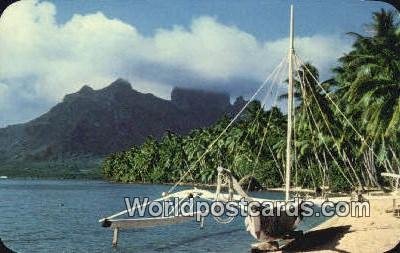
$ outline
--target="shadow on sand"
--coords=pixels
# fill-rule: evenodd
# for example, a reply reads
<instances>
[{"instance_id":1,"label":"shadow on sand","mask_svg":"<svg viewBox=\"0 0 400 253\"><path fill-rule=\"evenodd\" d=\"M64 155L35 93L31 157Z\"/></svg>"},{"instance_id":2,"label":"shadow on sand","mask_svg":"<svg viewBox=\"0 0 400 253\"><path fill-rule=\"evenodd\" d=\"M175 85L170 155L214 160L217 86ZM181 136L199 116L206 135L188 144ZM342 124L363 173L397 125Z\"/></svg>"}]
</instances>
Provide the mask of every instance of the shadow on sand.
<instances>
[{"instance_id":1,"label":"shadow on sand","mask_svg":"<svg viewBox=\"0 0 400 253\"><path fill-rule=\"evenodd\" d=\"M338 242L345 234L350 232L350 225L346 225L348 226L343 226L333 227L325 229L315 230L317 231L311 231L305 234L296 240L289 244L283 248L282 252L309 252L319 250L330 250L336 252L340 252L344 253L348 251L336 249Z\"/></svg>"}]
</instances>

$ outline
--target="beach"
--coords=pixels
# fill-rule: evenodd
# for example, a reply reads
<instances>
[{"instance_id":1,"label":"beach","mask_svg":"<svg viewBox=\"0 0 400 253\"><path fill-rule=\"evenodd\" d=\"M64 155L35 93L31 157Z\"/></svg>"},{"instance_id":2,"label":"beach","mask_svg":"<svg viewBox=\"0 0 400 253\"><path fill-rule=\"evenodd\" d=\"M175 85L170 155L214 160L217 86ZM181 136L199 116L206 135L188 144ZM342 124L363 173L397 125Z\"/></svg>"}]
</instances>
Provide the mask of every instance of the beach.
<instances>
[{"instance_id":1,"label":"beach","mask_svg":"<svg viewBox=\"0 0 400 253\"><path fill-rule=\"evenodd\" d=\"M388 213L387 210L391 210L393 206L393 197L369 197L370 207L370 217L353 217L349 216L345 217L334 217L314 228L304 235L304 238L296 241L289 245L283 252L361 252L365 253L384 252L400 252L400 218L395 217L392 213ZM397 204L400 204L400 196L396 196Z\"/></svg>"}]
</instances>

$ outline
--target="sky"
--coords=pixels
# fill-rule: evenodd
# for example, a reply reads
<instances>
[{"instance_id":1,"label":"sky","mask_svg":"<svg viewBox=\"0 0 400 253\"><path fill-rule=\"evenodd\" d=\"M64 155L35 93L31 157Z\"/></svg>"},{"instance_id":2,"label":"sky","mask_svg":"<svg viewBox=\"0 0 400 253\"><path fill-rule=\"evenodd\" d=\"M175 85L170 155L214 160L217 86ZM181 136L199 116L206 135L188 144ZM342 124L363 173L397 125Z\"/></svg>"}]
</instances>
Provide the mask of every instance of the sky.
<instances>
[{"instance_id":1,"label":"sky","mask_svg":"<svg viewBox=\"0 0 400 253\"><path fill-rule=\"evenodd\" d=\"M0 127L26 122L46 112L66 95L78 91L84 84L96 89L103 88L120 77L130 81L134 89L168 99L174 86L221 91L229 93L232 99L241 95L248 98L288 52L289 6L295 4L295 32L296 51L302 58L318 67L323 78L329 78L338 58L351 49L352 40L345 34L350 31L368 33L368 28L365 24L371 22L371 13L390 6L382 3L352 0L200 0L56 0L50 1L24 0L9 7L0 19Z\"/></svg>"}]
</instances>

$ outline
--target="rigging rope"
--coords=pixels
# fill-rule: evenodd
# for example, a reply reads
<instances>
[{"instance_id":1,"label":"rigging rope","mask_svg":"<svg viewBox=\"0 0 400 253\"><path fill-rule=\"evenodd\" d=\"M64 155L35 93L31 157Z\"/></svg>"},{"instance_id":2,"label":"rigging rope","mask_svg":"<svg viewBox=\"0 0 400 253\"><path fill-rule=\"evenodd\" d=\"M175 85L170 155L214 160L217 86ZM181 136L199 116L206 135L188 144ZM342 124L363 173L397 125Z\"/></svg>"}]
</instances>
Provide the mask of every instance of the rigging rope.
<instances>
[{"instance_id":1,"label":"rigging rope","mask_svg":"<svg viewBox=\"0 0 400 253\"><path fill-rule=\"evenodd\" d=\"M354 184L347 176L343 171L340 165L329 149L324 139L325 138L321 138L322 141L325 147L328 152L329 156L332 158L334 162L337 166L338 167L340 172L343 176L348 182L351 186L354 186ZM318 132L319 133L321 133L321 131L318 126L315 119L312 114L312 113L309 108L308 114L311 115L311 119L312 119L315 125Z\"/></svg>"},{"instance_id":2,"label":"rigging rope","mask_svg":"<svg viewBox=\"0 0 400 253\"><path fill-rule=\"evenodd\" d=\"M308 116L307 108L308 102L306 99L305 89L304 86L306 83L305 75L303 72L303 76L302 74L301 79L299 75L300 83L300 87L301 93L303 97L303 114L305 118L306 118L308 123L308 127L310 131L313 131L311 124L310 118ZM317 149L316 151L314 140L314 136L311 141L313 150L318 163L319 167L318 166L321 176L321 178L323 173L321 172L322 164L317 153ZM300 75L299 68L300 70L300 66L296 65L297 69L297 74ZM324 179L323 177L322 182L324 185Z\"/></svg>"},{"instance_id":3,"label":"rigging rope","mask_svg":"<svg viewBox=\"0 0 400 253\"><path fill-rule=\"evenodd\" d=\"M345 158L342 154L339 146L336 140L330 127L330 125L327 119L325 114L322 110L321 106L317 98L313 88L310 88L312 95L315 100L322 117L324 122L327 127L330 137L332 138L334 142L334 146L336 147L338 154L344 163L346 163L346 159ZM354 183L355 181L351 173L349 174L352 182ZM307 82L309 86L310 84L310 82L307 77L305 77L305 78ZM358 181L358 177L356 173L355 175ZM305 66L304 64L303 66Z\"/></svg>"},{"instance_id":4,"label":"rigging rope","mask_svg":"<svg viewBox=\"0 0 400 253\"><path fill-rule=\"evenodd\" d=\"M324 180L325 180L323 173L323 166L321 161L320 160L316 150L314 146L313 145L314 155L315 157L319 166L318 166L320 174L321 174L322 179L322 183L324 186L325 182Z\"/></svg>"},{"instance_id":5,"label":"rigging rope","mask_svg":"<svg viewBox=\"0 0 400 253\"><path fill-rule=\"evenodd\" d=\"M275 89L276 80L277 78L281 73L274 72L274 77L271 77L271 84L273 84L269 86L269 88L261 102L261 106L260 107L257 111L255 118L254 118L252 123L250 124L253 128L252 129L254 132L255 128L255 123L258 118L259 115L263 109L265 105L269 92L272 96L273 90L274 87ZM243 148L243 147L247 140L250 134L250 133L248 130L244 139L241 143L240 147ZM286 66L286 61L284 61L282 66ZM281 71L281 69L278 70ZM276 74L278 75L275 75Z\"/></svg>"},{"instance_id":6,"label":"rigging rope","mask_svg":"<svg viewBox=\"0 0 400 253\"><path fill-rule=\"evenodd\" d=\"M214 145L226 132L233 124L239 117L244 111L250 103L254 100L257 95L265 86L269 81L275 71L281 67L286 57L284 57L280 63L273 71L265 80L256 91L253 95L243 107L230 122L217 138L211 143L210 144L206 150L193 164L181 177L168 191L168 194L175 190L176 188L184 179L195 167L205 156L211 149Z\"/></svg>"},{"instance_id":7,"label":"rigging rope","mask_svg":"<svg viewBox=\"0 0 400 253\"><path fill-rule=\"evenodd\" d=\"M315 80L317 84L322 90L326 96L332 103L338 111L343 117L350 126L358 136L362 142L363 143L364 143L378 160L379 162L379 157L365 139L358 131L346 116L342 111L338 105L338 104L334 102L334 101L330 96L329 94L325 89L320 83L314 75L304 63L301 59L297 54L294 54L295 58L299 60L302 65L304 65L306 70L310 73L311 77ZM386 169L387 169L385 165L383 164ZM381 164L383 163L381 162L380 162Z\"/></svg>"},{"instance_id":8,"label":"rigging rope","mask_svg":"<svg viewBox=\"0 0 400 253\"><path fill-rule=\"evenodd\" d=\"M283 171L282 173L281 167L278 162L269 144L267 143L266 145L268 146L269 150L270 151L274 161L277 167L277 169L282 179L282 181L283 183L285 179L284 178Z\"/></svg>"},{"instance_id":9,"label":"rigging rope","mask_svg":"<svg viewBox=\"0 0 400 253\"><path fill-rule=\"evenodd\" d=\"M348 182L351 186L354 186L354 184L347 176L343 171L340 165L329 149L324 139L325 138L321 138L322 141L329 154L339 169L339 170L343 176ZM311 108L310 109L307 105L306 107L308 109L307 111L307 115L309 115L313 121L315 126L318 132L318 134L322 134L322 132L319 127L312 113ZM305 97L305 83L300 82L300 84L302 91L303 96ZM300 76L299 69L299 67L301 66L297 65L297 61L295 61L296 65L296 69L298 76ZM321 114L323 114L322 110L319 105L318 101L314 94L314 98L316 101L320 110L321 110ZM326 123L324 116L323 118L329 129L329 124ZM308 83L309 86L310 84L308 80L306 76L305 78ZM310 131L311 129L311 124L309 121L310 127ZM303 65L300 65L305 67L304 63ZM312 88L309 89L312 91ZM330 131L329 131L330 133L332 132Z\"/></svg>"},{"instance_id":10,"label":"rigging rope","mask_svg":"<svg viewBox=\"0 0 400 253\"><path fill-rule=\"evenodd\" d=\"M255 131L255 123L264 107L266 103L269 93L274 97L272 94L274 93L274 90L276 86L275 84L278 83L277 79L282 73L282 69L284 68L278 68L280 69L275 69L273 72L273 78L271 75L271 84L266 92L266 94L262 100L260 106L260 107L257 111L256 115L250 125L252 126L252 131ZM240 148L243 148L250 134L250 131L246 131L246 134L244 140L240 142ZM282 61L282 66L286 66L286 61ZM247 189L249 188L251 180L249 183ZM275 96L277 95L277 91L275 91ZM254 172L252 173L253 177L254 177ZM268 119L268 123L267 126L269 124L269 120ZM254 166L253 169L254 171Z\"/></svg>"},{"instance_id":11,"label":"rigging rope","mask_svg":"<svg viewBox=\"0 0 400 253\"><path fill-rule=\"evenodd\" d=\"M252 172L252 176L254 179L256 165L258 164L261 153L268 129L272 116L272 110L270 110L269 113L268 120L266 126L265 125L264 130L263 137L261 143L256 159L255 165L253 167ZM276 106L278 98L278 89L275 90L274 100L273 104L271 106L272 109L275 105ZM279 81L279 83L283 81L285 77L281 77L283 78L281 80L277 80L277 84ZM250 183L251 182L249 179L249 183L247 189L249 189ZM283 71L286 71L284 70L287 70L282 68ZM272 94L272 89L271 91L271 96ZM278 74L282 74L282 72L281 73ZM285 62L286 64L286 61ZM278 169L279 171L279 168Z\"/></svg>"}]
</instances>

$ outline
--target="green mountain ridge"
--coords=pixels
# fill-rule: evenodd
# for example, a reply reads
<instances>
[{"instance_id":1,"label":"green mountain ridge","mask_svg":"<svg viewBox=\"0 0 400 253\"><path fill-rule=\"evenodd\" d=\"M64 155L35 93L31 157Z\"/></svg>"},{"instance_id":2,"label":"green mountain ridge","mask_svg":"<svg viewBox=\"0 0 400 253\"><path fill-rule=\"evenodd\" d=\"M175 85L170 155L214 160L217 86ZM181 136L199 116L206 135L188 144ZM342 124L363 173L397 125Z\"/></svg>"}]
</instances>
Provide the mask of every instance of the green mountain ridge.
<instances>
[{"instance_id":1,"label":"green mountain ridge","mask_svg":"<svg viewBox=\"0 0 400 253\"><path fill-rule=\"evenodd\" d=\"M98 165L99 161L105 156L128 148L143 143L148 136L152 136L157 139L161 138L167 130L180 134L185 134L195 128L206 127L213 123L224 114L234 111L239 105L230 105L228 94L181 88L174 88L171 95L171 100L165 100L157 97L152 94L144 94L132 89L131 84L125 80L119 79L102 89L95 90L85 85L78 92L66 95L61 102L39 117L27 123L10 126L0 129L0 168L8 168L8 172L13 168L28 167L22 174L29 174L29 167L50 167L57 163L57 168L73 164L73 167L91 167L85 162L93 162Z\"/></svg>"}]
</instances>

